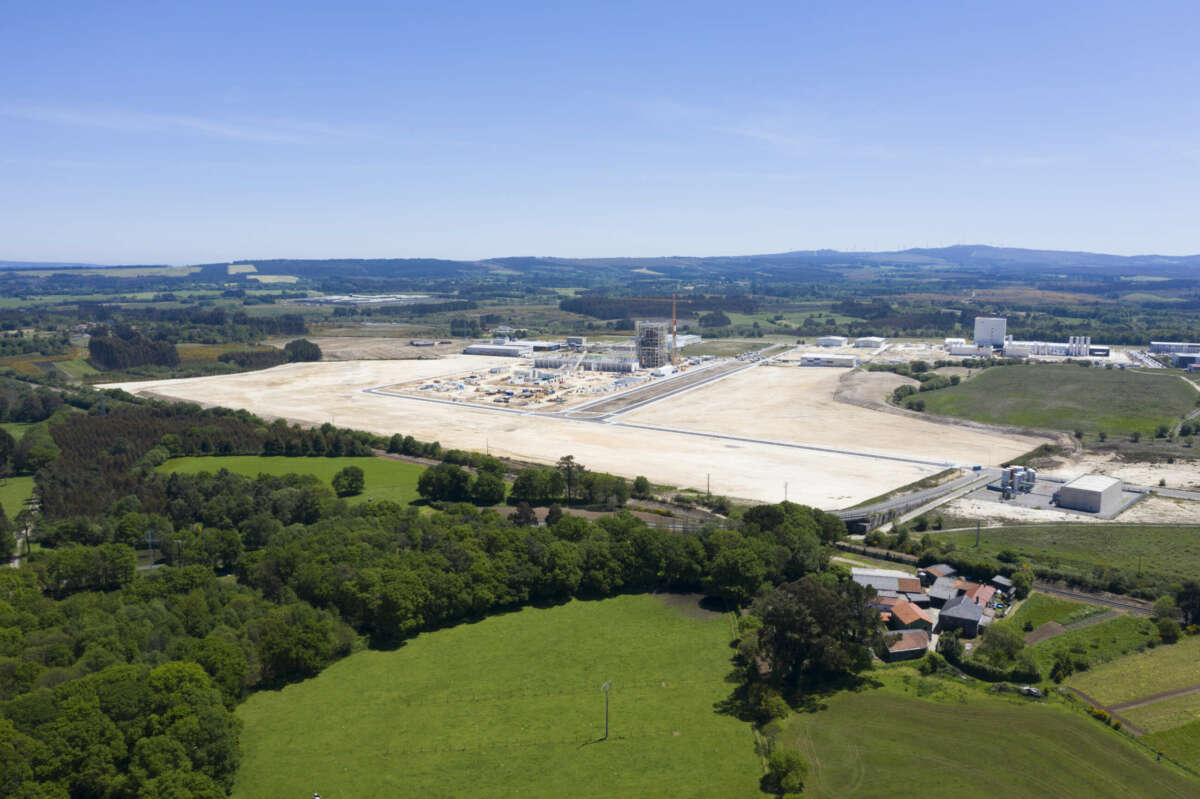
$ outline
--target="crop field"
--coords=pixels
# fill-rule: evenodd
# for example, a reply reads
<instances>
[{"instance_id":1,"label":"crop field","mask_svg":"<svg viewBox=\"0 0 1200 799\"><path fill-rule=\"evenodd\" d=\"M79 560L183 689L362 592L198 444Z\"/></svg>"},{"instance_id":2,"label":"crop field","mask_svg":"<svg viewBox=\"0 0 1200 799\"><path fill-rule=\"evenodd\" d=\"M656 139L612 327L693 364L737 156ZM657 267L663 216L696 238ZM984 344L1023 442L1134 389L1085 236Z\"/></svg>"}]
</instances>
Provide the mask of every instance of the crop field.
<instances>
[{"instance_id":1,"label":"crop field","mask_svg":"<svg viewBox=\"0 0 1200 799\"><path fill-rule=\"evenodd\" d=\"M1065 625L1080 621L1107 611L1103 607L1059 598L1035 592L1023 601L1016 612L997 623L1014 626L1020 629L1028 622L1035 630L1043 624L1053 621Z\"/></svg>"},{"instance_id":2,"label":"crop field","mask_svg":"<svg viewBox=\"0 0 1200 799\"><path fill-rule=\"evenodd\" d=\"M419 636L393 651L365 651L332 665L316 678L277 691L257 693L241 706L243 759L232 795L237 799L312 795L388 799L400 796L444 797L609 796L715 797L755 796L761 771L749 725L715 711L713 705L729 695L730 622L726 616L706 613L686 598L637 595L592 602L575 601L548 609L530 608ZM603 741L605 705L600 685L612 679L610 739Z\"/></svg>"},{"instance_id":3,"label":"crop field","mask_svg":"<svg viewBox=\"0 0 1200 799\"><path fill-rule=\"evenodd\" d=\"M913 669L881 671L881 687L834 695L820 711L795 715L784 721L778 742L799 748L811 765L803 796L815 799L922 796L932 792L945 796L978 794L984 785L988 794L1090 799L1094 797L1191 797L1200 792L1200 782L1155 762L1118 733L1056 703L998 697L936 679L918 677Z\"/></svg>"},{"instance_id":4,"label":"crop field","mask_svg":"<svg viewBox=\"0 0 1200 799\"><path fill-rule=\"evenodd\" d=\"M30 476L15 476L0 479L0 506L2 506L7 517L11 520L24 508L26 500L32 495L34 486L34 478Z\"/></svg>"},{"instance_id":5,"label":"crop field","mask_svg":"<svg viewBox=\"0 0 1200 799\"><path fill-rule=\"evenodd\" d=\"M980 549L974 550L975 530L930 534L953 541L957 548L971 550L987 557L993 557L1007 549L1018 555L1019 560L1081 573L1090 573L1098 565L1129 570L1138 570L1169 576L1191 577L1200 572L1200 527L1109 524L1060 524L985 528L980 533Z\"/></svg>"},{"instance_id":6,"label":"crop field","mask_svg":"<svg viewBox=\"0 0 1200 799\"><path fill-rule=\"evenodd\" d=\"M1163 645L1136 655L1121 659L1071 677L1067 683L1107 705L1116 704L1179 689L1200 685L1200 668L1196 665L1200 659L1200 636L1187 636L1174 645Z\"/></svg>"},{"instance_id":7,"label":"crop field","mask_svg":"<svg viewBox=\"0 0 1200 799\"><path fill-rule=\"evenodd\" d=\"M1030 646L1029 650L1035 658L1044 675L1049 675L1057 652L1065 650L1085 659L1091 668L1143 650L1159 637L1154 622L1147 618L1128 616L1120 616L1109 621L1069 631Z\"/></svg>"},{"instance_id":8,"label":"crop field","mask_svg":"<svg viewBox=\"0 0 1200 799\"><path fill-rule=\"evenodd\" d=\"M1126 370L1086 368L1070 365L1033 365L989 368L975 377L956 386L922 394L927 412L999 425L1091 433L1105 432L1111 435L1126 435L1133 432L1152 436L1158 424L1172 425L1196 406L1197 392L1174 374L1163 375Z\"/></svg>"},{"instance_id":9,"label":"crop field","mask_svg":"<svg viewBox=\"0 0 1200 799\"><path fill-rule=\"evenodd\" d=\"M365 487L361 494L346 498L352 504L372 499L407 504L417 499L417 482L424 469L421 465L370 457L345 457L339 458L317 457L213 456L173 458L159 468L161 472L192 474L203 472L215 472L223 468L237 474L253 477L262 474L279 476L291 473L313 475L328 485L336 473L347 466L357 466L363 470Z\"/></svg>"}]
</instances>

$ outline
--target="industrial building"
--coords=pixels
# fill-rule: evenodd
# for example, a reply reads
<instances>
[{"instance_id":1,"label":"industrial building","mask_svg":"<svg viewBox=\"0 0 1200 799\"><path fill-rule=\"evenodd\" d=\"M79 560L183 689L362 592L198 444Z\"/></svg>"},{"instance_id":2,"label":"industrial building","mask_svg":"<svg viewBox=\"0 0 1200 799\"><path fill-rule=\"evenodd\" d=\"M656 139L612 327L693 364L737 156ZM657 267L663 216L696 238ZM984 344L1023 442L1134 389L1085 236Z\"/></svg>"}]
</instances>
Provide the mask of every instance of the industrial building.
<instances>
[{"instance_id":1,"label":"industrial building","mask_svg":"<svg viewBox=\"0 0 1200 799\"><path fill-rule=\"evenodd\" d=\"M1027 357L1031 355L1044 356L1077 357L1088 357L1091 353L1091 339L1087 336L1071 336L1068 342L1015 341L1010 340L1004 344L1004 356L1009 357Z\"/></svg>"},{"instance_id":2,"label":"industrial building","mask_svg":"<svg viewBox=\"0 0 1200 799\"><path fill-rule=\"evenodd\" d=\"M972 344L963 344L950 345L948 349L949 354L957 356L974 357L990 357L993 352L992 347L983 347Z\"/></svg>"},{"instance_id":3,"label":"industrial building","mask_svg":"<svg viewBox=\"0 0 1200 799\"><path fill-rule=\"evenodd\" d=\"M836 367L855 368L858 364L857 356L851 355L817 353L803 353L800 357L800 366L813 366Z\"/></svg>"},{"instance_id":4,"label":"industrial building","mask_svg":"<svg viewBox=\"0 0 1200 799\"><path fill-rule=\"evenodd\" d=\"M1116 511L1120 508L1123 485L1121 479L1095 474L1089 474L1074 479L1063 486L1057 494L1059 507L1095 513L1109 514Z\"/></svg>"},{"instance_id":5,"label":"industrial building","mask_svg":"<svg viewBox=\"0 0 1200 799\"><path fill-rule=\"evenodd\" d=\"M958 346L965 346L967 343L964 338L950 337L944 339L944 347L948 350L953 347Z\"/></svg>"},{"instance_id":6,"label":"industrial building","mask_svg":"<svg viewBox=\"0 0 1200 799\"><path fill-rule=\"evenodd\" d=\"M584 371L589 371L623 373L633 373L637 367L637 363L634 359L627 357L598 355L582 357L578 356L545 355L535 358L534 367L541 369L559 369L573 365L578 359L578 368Z\"/></svg>"},{"instance_id":7,"label":"industrial building","mask_svg":"<svg viewBox=\"0 0 1200 799\"><path fill-rule=\"evenodd\" d=\"M839 347L846 346L848 341L847 337L841 336L823 336L818 338L816 342L817 346L826 347Z\"/></svg>"},{"instance_id":8,"label":"industrial building","mask_svg":"<svg viewBox=\"0 0 1200 799\"><path fill-rule=\"evenodd\" d=\"M1149 351L1153 353L1200 353L1200 343L1151 341Z\"/></svg>"},{"instance_id":9,"label":"industrial building","mask_svg":"<svg viewBox=\"0 0 1200 799\"><path fill-rule=\"evenodd\" d=\"M1171 360L1172 366L1176 368L1189 368L1200 363L1200 353L1171 353Z\"/></svg>"},{"instance_id":10,"label":"industrial building","mask_svg":"<svg viewBox=\"0 0 1200 799\"><path fill-rule=\"evenodd\" d=\"M1006 318L976 317L974 321L974 341L977 346L1002 347L1006 344Z\"/></svg>"},{"instance_id":11,"label":"industrial building","mask_svg":"<svg viewBox=\"0 0 1200 799\"><path fill-rule=\"evenodd\" d=\"M691 334L678 334L674 337L673 344L676 348L681 350L686 347L691 345L700 343L702 339L701 335Z\"/></svg>"},{"instance_id":12,"label":"industrial building","mask_svg":"<svg viewBox=\"0 0 1200 799\"><path fill-rule=\"evenodd\" d=\"M855 339L854 346L857 348L877 348L883 346L886 342L886 338L875 336L869 336L865 337L860 337Z\"/></svg>"},{"instance_id":13,"label":"industrial building","mask_svg":"<svg viewBox=\"0 0 1200 799\"><path fill-rule=\"evenodd\" d=\"M655 369L670 363L670 331L668 322L646 321L637 321L636 326L636 344L637 360L640 367L650 369Z\"/></svg>"},{"instance_id":14,"label":"industrial building","mask_svg":"<svg viewBox=\"0 0 1200 799\"><path fill-rule=\"evenodd\" d=\"M570 336L566 337L566 346L573 349L581 349L587 347L587 340L585 336Z\"/></svg>"},{"instance_id":15,"label":"industrial building","mask_svg":"<svg viewBox=\"0 0 1200 799\"><path fill-rule=\"evenodd\" d=\"M481 343L469 345L463 350L464 354L475 355L511 357L532 357L534 349L524 342L503 342Z\"/></svg>"}]
</instances>

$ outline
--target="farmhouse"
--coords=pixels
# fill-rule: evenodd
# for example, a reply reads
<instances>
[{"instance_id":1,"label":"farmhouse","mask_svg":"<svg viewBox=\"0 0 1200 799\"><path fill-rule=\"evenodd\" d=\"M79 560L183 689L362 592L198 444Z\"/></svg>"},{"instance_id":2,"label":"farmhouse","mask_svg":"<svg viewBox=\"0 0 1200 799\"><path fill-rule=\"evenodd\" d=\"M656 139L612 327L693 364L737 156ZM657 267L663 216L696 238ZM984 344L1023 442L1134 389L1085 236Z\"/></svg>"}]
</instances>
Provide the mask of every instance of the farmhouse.
<instances>
[{"instance_id":1,"label":"farmhouse","mask_svg":"<svg viewBox=\"0 0 1200 799\"><path fill-rule=\"evenodd\" d=\"M984 617L983 608L963 594L947 601L940 611L938 625L938 632L959 629L965 637L975 637L978 633Z\"/></svg>"},{"instance_id":2,"label":"farmhouse","mask_svg":"<svg viewBox=\"0 0 1200 799\"><path fill-rule=\"evenodd\" d=\"M891 617L889 623L889 628L894 630L905 629L918 629L931 632L933 628L933 620L926 612L911 602L905 600L896 603L891 610Z\"/></svg>"},{"instance_id":3,"label":"farmhouse","mask_svg":"<svg viewBox=\"0 0 1200 799\"><path fill-rule=\"evenodd\" d=\"M893 662L918 658L924 655L928 649L930 641L930 635L926 630L908 630L897 636L890 636L888 641L887 654L886 658L889 662Z\"/></svg>"},{"instance_id":4,"label":"farmhouse","mask_svg":"<svg viewBox=\"0 0 1200 799\"><path fill-rule=\"evenodd\" d=\"M941 607L946 604L949 600L959 595L959 590L956 585L956 581L954 577L938 577L928 591L931 602L935 607Z\"/></svg>"},{"instance_id":5,"label":"farmhouse","mask_svg":"<svg viewBox=\"0 0 1200 799\"><path fill-rule=\"evenodd\" d=\"M948 564L941 563L932 565L918 569L918 575L921 580L922 584L928 586L933 584L938 578L955 576L958 571Z\"/></svg>"}]
</instances>

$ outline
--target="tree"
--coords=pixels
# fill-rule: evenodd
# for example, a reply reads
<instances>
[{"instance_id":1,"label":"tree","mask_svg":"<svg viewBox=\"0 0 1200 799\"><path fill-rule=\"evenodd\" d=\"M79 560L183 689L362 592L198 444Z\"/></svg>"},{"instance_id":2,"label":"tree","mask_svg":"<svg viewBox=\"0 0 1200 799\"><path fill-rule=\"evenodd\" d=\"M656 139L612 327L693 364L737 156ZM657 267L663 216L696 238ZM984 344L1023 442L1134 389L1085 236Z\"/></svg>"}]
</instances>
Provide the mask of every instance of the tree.
<instances>
[{"instance_id":1,"label":"tree","mask_svg":"<svg viewBox=\"0 0 1200 799\"><path fill-rule=\"evenodd\" d=\"M986 630L979 648L979 655L986 658L995 665L1002 667L1014 661L1024 647L1023 635L1014 626L998 625L990 625Z\"/></svg>"},{"instance_id":2,"label":"tree","mask_svg":"<svg viewBox=\"0 0 1200 799\"><path fill-rule=\"evenodd\" d=\"M1185 622L1190 625L1200 622L1200 584L1195 580L1189 580L1184 582L1176 595L1176 603L1179 609L1183 613Z\"/></svg>"},{"instance_id":3,"label":"tree","mask_svg":"<svg viewBox=\"0 0 1200 799\"><path fill-rule=\"evenodd\" d=\"M1173 644L1179 640L1181 632L1180 625L1172 618L1163 617L1156 620L1156 624L1160 637L1164 643Z\"/></svg>"},{"instance_id":4,"label":"tree","mask_svg":"<svg viewBox=\"0 0 1200 799\"><path fill-rule=\"evenodd\" d=\"M1015 596L1018 599L1023 599L1027 597L1032 589L1034 578L1034 572L1027 566L1013 573L1012 578Z\"/></svg>"},{"instance_id":5,"label":"tree","mask_svg":"<svg viewBox=\"0 0 1200 799\"><path fill-rule=\"evenodd\" d=\"M534 526L537 522L537 517L529 503L523 501L518 503L515 511L509 515L509 519L515 524L521 526Z\"/></svg>"},{"instance_id":6,"label":"tree","mask_svg":"<svg viewBox=\"0 0 1200 799\"><path fill-rule=\"evenodd\" d=\"M484 506L497 505L504 501L506 489L504 481L493 473L481 472L476 477L471 487L472 501L477 505Z\"/></svg>"},{"instance_id":7,"label":"tree","mask_svg":"<svg viewBox=\"0 0 1200 799\"><path fill-rule=\"evenodd\" d=\"M768 680L774 683L796 682L802 679L821 679L856 673L870 666L873 646L879 641L877 612L866 604L867 593L854 582L827 574L809 575L768 592L755 601L751 611L764 623L758 631L758 652ZM752 677L760 672L749 664Z\"/></svg>"},{"instance_id":8,"label":"tree","mask_svg":"<svg viewBox=\"0 0 1200 799\"><path fill-rule=\"evenodd\" d=\"M1176 614L1177 610L1175 599L1168 595L1158 597L1153 606L1155 617L1159 619L1164 618L1174 618Z\"/></svg>"},{"instance_id":9,"label":"tree","mask_svg":"<svg viewBox=\"0 0 1200 799\"><path fill-rule=\"evenodd\" d=\"M452 464L442 463L425 469L418 481L418 492L420 496L430 501L465 502L470 500L471 475L460 467Z\"/></svg>"},{"instance_id":10,"label":"tree","mask_svg":"<svg viewBox=\"0 0 1200 799\"><path fill-rule=\"evenodd\" d=\"M565 478L560 470L549 467L532 467L521 471L517 476L510 492L511 498L518 502L526 502L531 505L546 505L562 497L565 485Z\"/></svg>"},{"instance_id":11,"label":"tree","mask_svg":"<svg viewBox=\"0 0 1200 799\"><path fill-rule=\"evenodd\" d=\"M289 362L298 362L319 361L322 357L322 352L319 346L312 342L306 339L296 339L285 345L284 350L287 356Z\"/></svg>"},{"instance_id":12,"label":"tree","mask_svg":"<svg viewBox=\"0 0 1200 799\"><path fill-rule=\"evenodd\" d=\"M652 497L650 481L644 476L637 476L634 480L632 485L631 496L640 499L648 499Z\"/></svg>"},{"instance_id":13,"label":"tree","mask_svg":"<svg viewBox=\"0 0 1200 799\"><path fill-rule=\"evenodd\" d=\"M552 526L554 525L564 518L564 514L561 506L557 504L552 504L548 509L547 515L545 520L546 524Z\"/></svg>"},{"instance_id":14,"label":"tree","mask_svg":"<svg viewBox=\"0 0 1200 799\"><path fill-rule=\"evenodd\" d=\"M780 796L801 794L808 771L808 764L799 752L791 749L777 748L768 757L768 773L761 778L760 786L763 791Z\"/></svg>"},{"instance_id":15,"label":"tree","mask_svg":"<svg viewBox=\"0 0 1200 799\"><path fill-rule=\"evenodd\" d=\"M730 326L732 323L729 317L722 311L718 310L703 315L699 317L698 322L699 326L710 328Z\"/></svg>"},{"instance_id":16,"label":"tree","mask_svg":"<svg viewBox=\"0 0 1200 799\"><path fill-rule=\"evenodd\" d=\"M573 456L567 455L559 459L557 467L564 480L566 489L566 497L569 502L577 498L577 491L582 481L585 469L582 465L577 464Z\"/></svg>"},{"instance_id":17,"label":"tree","mask_svg":"<svg viewBox=\"0 0 1200 799\"><path fill-rule=\"evenodd\" d=\"M350 465L337 472L332 479L332 486L336 494L340 497L352 496L362 493L365 483L364 471L358 466Z\"/></svg>"}]
</instances>

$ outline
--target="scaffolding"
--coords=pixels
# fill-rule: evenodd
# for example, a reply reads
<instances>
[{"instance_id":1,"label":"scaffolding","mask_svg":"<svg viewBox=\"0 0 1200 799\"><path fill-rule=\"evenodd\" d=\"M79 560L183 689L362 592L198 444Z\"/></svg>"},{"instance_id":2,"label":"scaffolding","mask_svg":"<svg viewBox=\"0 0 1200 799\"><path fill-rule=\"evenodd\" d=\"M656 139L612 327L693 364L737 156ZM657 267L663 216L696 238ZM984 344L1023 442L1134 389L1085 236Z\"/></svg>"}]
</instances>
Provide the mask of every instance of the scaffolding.
<instances>
[{"instance_id":1,"label":"scaffolding","mask_svg":"<svg viewBox=\"0 0 1200 799\"><path fill-rule=\"evenodd\" d=\"M638 321L636 325L636 348L638 364L641 368L654 369L670 364L669 327L667 322Z\"/></svg>"}]
</instances>

